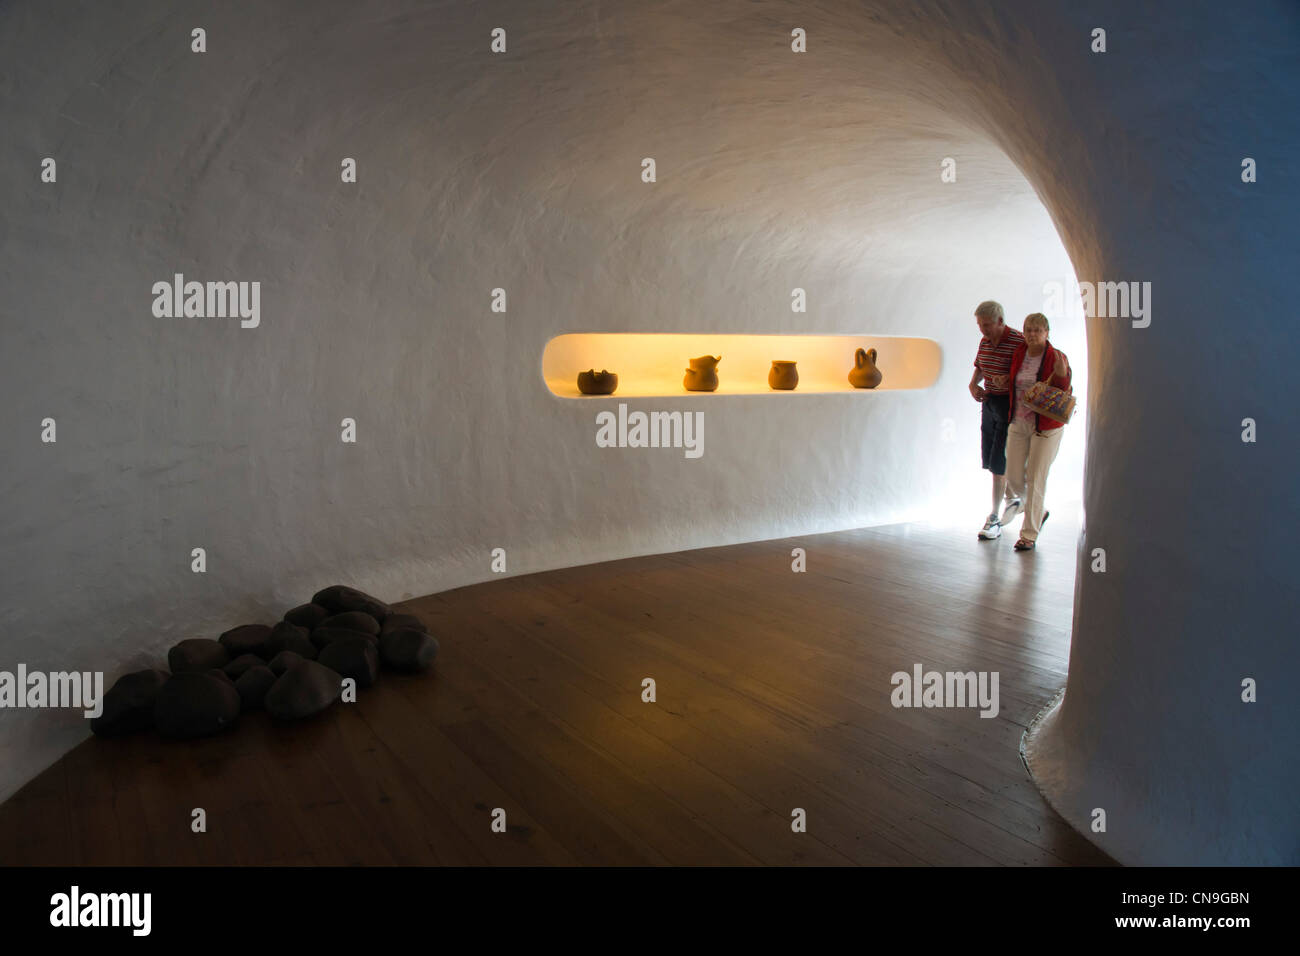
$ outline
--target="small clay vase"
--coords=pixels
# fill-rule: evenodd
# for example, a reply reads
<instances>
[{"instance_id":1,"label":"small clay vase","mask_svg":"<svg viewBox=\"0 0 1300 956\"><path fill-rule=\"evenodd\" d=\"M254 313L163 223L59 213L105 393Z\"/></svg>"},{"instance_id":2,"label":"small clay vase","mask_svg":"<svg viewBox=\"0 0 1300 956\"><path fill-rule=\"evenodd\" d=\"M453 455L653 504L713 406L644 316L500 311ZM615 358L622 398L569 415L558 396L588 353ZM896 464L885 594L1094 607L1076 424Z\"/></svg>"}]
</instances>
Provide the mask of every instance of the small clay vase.
<instances>
[{"instance_id":1,"label":"small clay vase","mask_svg":"<svg viewBox=\"0 0 1300 956\"><path fill-rule=\"evenodd\" d=\"M690 368L686 370L683 382L685 389L689 391L714 391L718 388L719 380L716 368L717 364L721 360L721 356L714 357L709 355L689 359Z\"/></svg>"},{"instance_id":2,"label":"small clay vase","mask_svg":"<svg viewBox=\"0 0 1300 956\"><path fill-rule=\"evenodd\" d=\"M792 390L796 388L799 380L795 361L773 360L771 369L768 376L768 381L771 388L775 390Z\"/></svg>"},{"instance_id":3,"label":"small clay vase","mask_svg":"<svg viewBox=\"0 0 1300 956\"><path fill-rule=\"evenodd\" d=\"M618 375L603 369L598 374L594 369L579 373L577 382L580 393L587 395L610 395L617 389Z\"/></svg>"},{"instance_id":4,"label":"small clay vase","mask_svg":"<svg viewBox=\"0 0 1300 956\"><path fill-rule=\"evenodd\" d=\"M877 353L876 349L865 350L859 347L855 354L855 367L848 373L848 380L853 387L871 389L877 387L882 380L882 375L875 364Z\"/></svg>"}]
</instances>

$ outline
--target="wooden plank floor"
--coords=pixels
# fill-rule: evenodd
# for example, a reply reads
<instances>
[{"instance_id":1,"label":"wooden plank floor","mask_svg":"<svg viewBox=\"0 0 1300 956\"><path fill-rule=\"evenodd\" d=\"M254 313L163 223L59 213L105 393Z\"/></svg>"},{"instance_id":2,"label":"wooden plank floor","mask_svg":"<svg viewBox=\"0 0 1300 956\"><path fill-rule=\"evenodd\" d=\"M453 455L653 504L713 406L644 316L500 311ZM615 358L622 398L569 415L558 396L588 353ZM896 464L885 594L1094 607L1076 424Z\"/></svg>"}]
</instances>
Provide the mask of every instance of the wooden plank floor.
<instances>
[{"instance_id":1,"label":"wooden plank floor","mask_svg":"<svg viewBox=\"0 0 1300 956\"><path fill-rule=\"evenodd\" d=\"M434 675L388 676L358 700L305 723L277 727L261 713L243 718L233 733L194 742L167 742L152 734L116 741L89 739L0 806L0 864L118 865L155 864L748 865L1108 865L1111 861L1063 822L1041 799L1017 756L1020 733L1065 681L1074 579L1074 517L1064 513L1030 556L1012 553L1010 540L978 542L972 528L898 525L639 558L492 581L406 602L400 608L423 618L442 642ZM987 720L970 708L894 709L889 675L918 663L927 670L1000 672L1000 714ZM206 809L208 833L191 833L191 810ZM794 546L807 550L807 573L790 570ZM794 807L807 811L807 833L790 830ZM655 679L658 702L642 702L642 679ZM506 810L507 832L491 831L493 808Z\"/></svg>"}]
</instances>

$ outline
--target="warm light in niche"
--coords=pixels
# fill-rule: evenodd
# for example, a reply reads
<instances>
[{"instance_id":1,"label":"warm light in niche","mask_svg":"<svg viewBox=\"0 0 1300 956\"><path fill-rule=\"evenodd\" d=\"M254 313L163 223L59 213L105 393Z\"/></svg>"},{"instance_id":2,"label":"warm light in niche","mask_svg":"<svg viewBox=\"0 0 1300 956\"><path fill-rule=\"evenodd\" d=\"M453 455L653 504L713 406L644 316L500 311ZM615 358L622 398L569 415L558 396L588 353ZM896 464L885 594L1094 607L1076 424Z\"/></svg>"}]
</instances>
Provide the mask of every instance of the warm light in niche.
<instances>
[{"instance_id":1,"label":"warm light in niche","mask_svg":"<svg viewBox=\"0 0 1300 956\"><path fill-rule=\"evenodd\" d=\"M547 342L542 359L542 372L546 385L556 396L596 400L629 397L758 394L791 395L834 392L859 393L928 388L937 381L942 365L942 351L935 340L916 337L849 335L766 335L650 333L572 333L558 336ZM690 358L704 355L722 356L718 364L719 388L714 392L687 392L682 380ZM875 390L856 389L847 382L857 348L877 349L877 365L884 378ZM583 396L577 388L577 374L592 368L617 373L619 386L613 396ZM794 391L773 390L767 381L773 360L789 360L797 362L798 386Z\"/></svg>"}]
</instances>

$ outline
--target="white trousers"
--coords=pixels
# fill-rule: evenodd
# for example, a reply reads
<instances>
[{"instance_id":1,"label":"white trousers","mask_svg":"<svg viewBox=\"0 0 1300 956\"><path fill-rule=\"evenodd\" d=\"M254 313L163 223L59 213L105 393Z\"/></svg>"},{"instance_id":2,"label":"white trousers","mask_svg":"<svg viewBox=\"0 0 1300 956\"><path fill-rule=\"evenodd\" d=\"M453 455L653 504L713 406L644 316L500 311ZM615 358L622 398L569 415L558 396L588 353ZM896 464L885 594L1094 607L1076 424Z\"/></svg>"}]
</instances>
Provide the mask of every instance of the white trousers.
<instances>
[{"instance_id":1,"label":"white trousers","mask_svg":"<svg viewBox=\"0 0 1300 956\"><path fill-rule=\"evenodd\" d=\"M1024 505L1020 537L1028 541L1036 541L1042 523L1045 488L1049 470L1058 452L1064 428L1051 429L1045 432L1036 432L1033 421L1015 419L1008 427L1006 449L1008 491L1011 496L1022 498Z\"/></svg>"}]
</instances>

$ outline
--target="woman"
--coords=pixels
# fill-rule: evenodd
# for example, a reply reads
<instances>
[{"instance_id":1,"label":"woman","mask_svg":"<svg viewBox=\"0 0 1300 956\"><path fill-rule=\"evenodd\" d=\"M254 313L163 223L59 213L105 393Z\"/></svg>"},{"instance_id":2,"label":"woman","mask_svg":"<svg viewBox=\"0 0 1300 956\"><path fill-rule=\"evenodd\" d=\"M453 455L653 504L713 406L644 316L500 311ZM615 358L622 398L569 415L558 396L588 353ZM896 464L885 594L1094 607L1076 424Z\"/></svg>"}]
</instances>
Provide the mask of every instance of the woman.
<instances>
[{"instance_id":1,"label":"woman","mask_svg":"<svg viewBox=\"0 0 1300 956\"><path fill-rule=\"evenodd\" d=\"M1024 513L1020 535L1014 547L1018 551L1034 550L1042 524L1049 515L1043 508L1045 486L1049 469L1057 454L1063 433L1062 423L1036 413L1023 404L1025 395L1035 382L1044 382L1067 392L1071 391L1071 371L1065 354L1054 348L1048 340L1049 322L1043 314L1035 313L1025 317L1023 329L1025 342L1017 348L1012 358L1010 371L1013 393L1006 444L1007 476L1010 495L1014 496L1009 508L1023 503Z\"/></svg>"}]
</instances>

